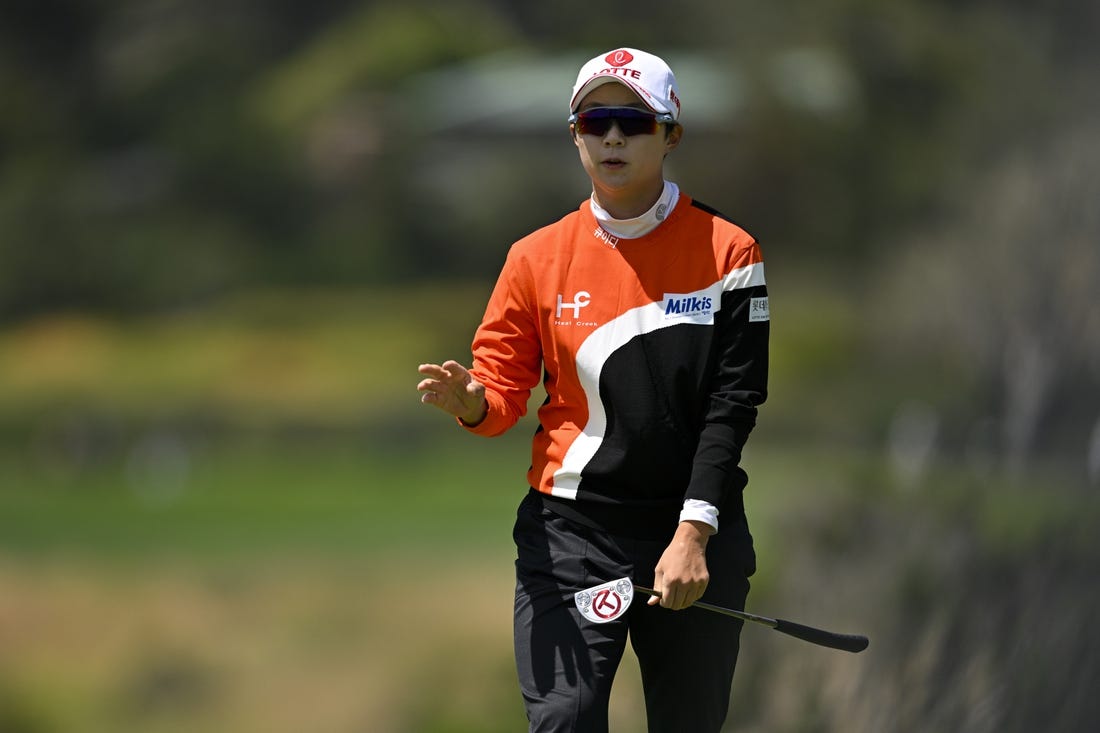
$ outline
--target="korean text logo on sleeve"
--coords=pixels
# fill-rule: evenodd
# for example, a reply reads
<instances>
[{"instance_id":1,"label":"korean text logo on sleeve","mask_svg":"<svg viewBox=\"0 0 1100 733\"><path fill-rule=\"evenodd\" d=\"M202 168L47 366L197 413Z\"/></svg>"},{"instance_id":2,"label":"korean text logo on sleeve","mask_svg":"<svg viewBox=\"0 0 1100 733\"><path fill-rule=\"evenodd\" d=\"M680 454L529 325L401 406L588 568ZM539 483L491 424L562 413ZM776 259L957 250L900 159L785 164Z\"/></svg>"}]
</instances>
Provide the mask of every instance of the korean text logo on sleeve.
<instances>
[{"instance_id":1,"label":"korean text logo on sleeve","mask_svg":"<svg viewBox=\"0 0 1100 733\"><path fill-rule=\"evenodd\" d=\"M766 322L770 320L769 304L768 297L751 298L749 306L749 322Z\"/></svg>"}]
</instances>

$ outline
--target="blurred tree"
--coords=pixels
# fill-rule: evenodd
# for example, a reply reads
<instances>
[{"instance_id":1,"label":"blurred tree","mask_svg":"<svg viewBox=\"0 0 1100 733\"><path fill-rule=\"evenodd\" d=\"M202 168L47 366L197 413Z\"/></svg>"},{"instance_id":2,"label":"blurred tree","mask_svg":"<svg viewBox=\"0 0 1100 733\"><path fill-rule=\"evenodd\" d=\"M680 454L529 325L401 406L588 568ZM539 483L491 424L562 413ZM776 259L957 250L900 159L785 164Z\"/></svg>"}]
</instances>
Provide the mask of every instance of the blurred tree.
<instances>
[{"instance_id":1,"label":"blurred tree","mask_svg":"<svg viewBox=\"0 0 1100 733\"><path fill-rule=\"evenodd\" d=\"M867 271L858 263L898 233L952 211L955 192L974 186L990 163L1019 144L1051 135L1072 111L1068 99L1085 92L1096 52L1086 31L1097 12L1082 0L1040 10L1023 3L919 3L912 0L742 3L734 10L710 0L655 11L622 13L613 31L575 21L590 10L574 0L550 7L485 1L269 2L126 2L98 5L53 0L5 4L0 29L0 233L0 318L61 307L161 309L256 285L368 285L400 278L490 277L511 240L573 207L586 192L556 110L535 128L519 117L497 116L515 126L487 125L484 117L448 131L417 124L439 115L439 102L418 94L430 74L476 74L478 61L513 53L533 75L512 80L506 93L556 100L569 85L578 59L611 43L647 45L694 64L684 80L700 79L688 141L672 162L674 174L697 196L739 219L765 241L776 265L841 268L857 283ZM486 99L473 94L444 100L468 114Z\"/></svg>"},{"instance_id":2,"label":"blurred tree","mask_svg":"<svg viewBox=\"0 0 1100 733\"><path fill-rule=\"evenodd\" d=\"M879 300L893 319L879 326L891 348L901 357L937 373L942 384L963 383L975 399L953 408L965 425L980 425L983 418L992 418L997 431L992 448L998 464L1014 474L1025 468L1039 447L1055 455L1071 455L1083 469L1089 433L1100 411L1095 401L1081 397L1100 394L1100 247L1100 212L1095 203L1100 197L1100 129L1070 129L1056 139L1016 153L988 175L958 209L958 220L920 233L914 242L901 248L881 277ZM956 389L949 389L940 398L955 401Z\"/></svg>"},{"instance_id":3,"label":"blurred tree","mask_svg":"<svg viewBox=\"0 0 1100 733\"><path fill-rule=\"evenodd\" d=\"M371 159L369 169L338 159L350 153L370 153L376 144L394 148L402 137L379 139L394 84L412 72L482 52L501 41L501 27L472 4L319 2L306 11L292 2L257 2L239 3L130 2L98 7L60 3L5 5L0 30L0 92L7 99L0 128L0 316L9 318L42 310L87 307L120 311L171 307L253 285L383 280L391 275L396 213L406 209L392 184L401 173L399 158ZM471 19L477 32L454 32Z\"/></svg>"}]
</instances>

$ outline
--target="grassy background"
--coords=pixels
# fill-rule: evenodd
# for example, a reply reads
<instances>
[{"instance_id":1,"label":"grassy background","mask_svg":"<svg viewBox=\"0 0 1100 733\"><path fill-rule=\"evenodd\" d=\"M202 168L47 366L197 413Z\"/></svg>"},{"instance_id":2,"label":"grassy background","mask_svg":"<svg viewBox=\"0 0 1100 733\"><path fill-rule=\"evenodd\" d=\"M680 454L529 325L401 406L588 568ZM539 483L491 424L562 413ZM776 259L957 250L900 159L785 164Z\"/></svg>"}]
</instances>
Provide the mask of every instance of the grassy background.
<instances>
[{"instance_id":1,"label":"grassy background","mask_svg":"<svg viewBox=\"0 0 1100 733\"><path fill-rule=\"evenodd\" d=\"M268 293L151 321L55 316L0 332L0 731L7 733L230 730L253 731L489 732L525 728L511 657L512 515L523 492L531 419L494 441L469 436L417 400L415 364L463 354L485 293L478 287L358 295ZM1097 640L1094 632L1097 502L1062 465L1018 481L992 480L945 459L913 479L891 465L881 431L896 403L887 390L896 373L876 379L837 355L837 345L858 345L851 311L823 293L786 299L773 342L773 393L744 459L752 480L746 499L760 560L749 610L872 637L872 648L858 657L813 647L755 626L746 629L729 731L1090 730L1098 712L1087 681L1097 679ZM614 730L643 730L644 714L631 656L612 700Z\"/></svg>"}]
</instances>

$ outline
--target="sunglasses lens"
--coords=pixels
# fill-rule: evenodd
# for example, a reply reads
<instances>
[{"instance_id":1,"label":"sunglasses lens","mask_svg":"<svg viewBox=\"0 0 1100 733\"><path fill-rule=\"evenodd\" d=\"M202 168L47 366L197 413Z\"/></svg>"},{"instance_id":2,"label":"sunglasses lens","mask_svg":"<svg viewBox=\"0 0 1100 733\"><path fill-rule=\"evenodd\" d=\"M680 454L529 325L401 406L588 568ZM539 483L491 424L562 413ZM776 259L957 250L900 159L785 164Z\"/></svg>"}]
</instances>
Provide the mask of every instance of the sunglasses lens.
<instances>
[{"instance_id":1,"label":"sunglasses lens","mask_svg":"<svg viewBox=\"0 0 1100 733\"><path fill-rule=\"evenodd\" d=\"M578 133L585 135L592 135L601 137L607 134L610 129L612 121L610 118L603 118L591 119L582 115L577 118L576 126Z\"/></svg>"},{"instance_id":2,"label":"sunglasses lens","mask_svg":"<svg viewBox=\"0 0 1100 733\"><path fill-rule=\"evenodd\" d=\"M631 108L597 108L576 115L576 129L580 134L593 135L601 137L607 134L613 123L617 124L623 135L628 136L647 134L653 134L657 131L658 125L655 114Z\"/></svg>"},{"instance_id":3,"label":"sunglasses lens","mask_svg":"<svg viewBox=\"0 0 1100 733\"><path fill-rule=\"evenodd\" d=\"M625 136L630 136L655 133L657 128L657 123L653 117L645 118L621 118L617 120L620 128Z\"/></svg>"}]
</instances>

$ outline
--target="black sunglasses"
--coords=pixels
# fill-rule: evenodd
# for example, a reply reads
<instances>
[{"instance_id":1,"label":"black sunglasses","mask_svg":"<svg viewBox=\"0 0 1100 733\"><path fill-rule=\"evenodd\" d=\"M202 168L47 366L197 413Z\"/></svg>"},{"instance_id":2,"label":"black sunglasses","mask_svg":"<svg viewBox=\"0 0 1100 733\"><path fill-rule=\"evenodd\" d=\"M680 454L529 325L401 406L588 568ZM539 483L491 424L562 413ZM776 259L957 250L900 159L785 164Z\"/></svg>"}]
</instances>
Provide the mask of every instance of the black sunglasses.
<instances>
[{"instance_id":1,"label":"black sunglasses","mask_svg":"<svg viewBox=\"0 0 1100 733\"><path fill-rule=\"evenodd\" d=\"M623 135L627 136L655 134L660 124L674 122L671 114L660 114L631 107L599 107L572 114L568 120L579 134L593 135L601 137L607 134L613 124L617 124Z\"/></svg>"}]
</instances>

